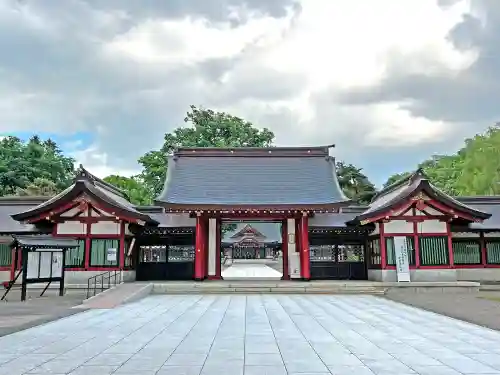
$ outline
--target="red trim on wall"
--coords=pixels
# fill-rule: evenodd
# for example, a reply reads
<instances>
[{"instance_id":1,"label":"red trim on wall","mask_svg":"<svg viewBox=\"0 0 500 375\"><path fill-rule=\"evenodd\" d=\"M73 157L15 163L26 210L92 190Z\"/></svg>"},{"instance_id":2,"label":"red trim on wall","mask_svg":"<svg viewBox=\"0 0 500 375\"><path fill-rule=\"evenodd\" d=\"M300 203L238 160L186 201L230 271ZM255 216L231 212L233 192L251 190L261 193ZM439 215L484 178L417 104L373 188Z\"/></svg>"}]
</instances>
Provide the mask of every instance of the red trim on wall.
<instances>
[{"instance_id":1,"label":"red trim on wall","mask_svg":"<svg viewBox=\"0 0 500 375\"><path fill-rule=\"evenodd\" d=\"M0 271L9 271L11 270L11 266L0 266Z\"/></svg>"},{"instance_id":2,"label":"red trim on wall","mask_svg":"<svg viewBox=\"0 0 500 375\"><path fill-rule=\"evenodd\" d=\"M405 210L407 213L407 209L413 207L411 206L417 202L409 200L411 201L409 201L402 202L402 203L391 208L390 210L378 215L371 218L365 219L369 222L376 222L384 219L387 217L392 217L396 211L401 211Z\"/></svg>"},{"instance_id":3,"label":"red trim on wall","mask_svg":"<svg viewBox=\"0 0 500 375\"><path fill-rule=\"evenodd\" d=\"M472 216L459 211L458 212L448 207L437 201L433 200L428 200L430 201L426 201L426 204L431 207L436 209L442 212L453 216L455 215L470 221L474 221L474 217Z\"/></svg>"},{"instance_id":4,"label":"red trim on wall","mask_svg":"<svg viewBox=\"0 0 500 375\"><path fill-rule=\"evenodd\" d=\"M52 210L48 212L45 212L29 220L27 220L27 223L34 223L39 221L44 220L48 217L50 217L69 210L79 205L81 203L72 201L59 207L59 208Z\"/></svg>"}]
</instances>

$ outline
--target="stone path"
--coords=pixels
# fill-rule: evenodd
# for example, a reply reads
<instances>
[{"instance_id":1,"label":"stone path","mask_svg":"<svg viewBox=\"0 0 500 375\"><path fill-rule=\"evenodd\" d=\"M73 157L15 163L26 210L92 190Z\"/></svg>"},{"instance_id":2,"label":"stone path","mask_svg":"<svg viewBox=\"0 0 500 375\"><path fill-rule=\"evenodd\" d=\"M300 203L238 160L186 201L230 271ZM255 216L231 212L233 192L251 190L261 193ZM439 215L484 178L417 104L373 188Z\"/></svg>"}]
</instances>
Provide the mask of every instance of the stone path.
<instances>
[{"instance_id":1,"label":"stone path","mask_svg":"<svg viewBox=\"0 0 500 375\"><path fill-rule=\"evenodd\" d=\"M500 330L500 292L462 293L414 293L401 289L393 289L388 292L385 297L389 299L452 317L494 329Z\"/></svg>"},{"instance_id":2,"label":"stone path","mask_svg":"<svg viewBox=\"0 0 500 375\"><path fill-rule=\"evenodd\" d=\"M265 264L253 263L234 263L229 267L222 271L222 277L226 280L280 280L283 274L270 267Z\"/></svg>"},{"instance_id":3,"label":"stone path","mask_svg":"<svg viewBox=\"0 0 500 375\"><path fill-rule=\"evenodd\" d=\"M43 374L102 375L106 374L167 375L211 374L215 375L352 374L358 375L387 374L455 375L466 374L500 374L500 332L491 330L374 296L290 295L204 295L174 296L158 295L110 310L91 310L41 326L0 338L0 375Z\"/></svg>"}]
</instances>

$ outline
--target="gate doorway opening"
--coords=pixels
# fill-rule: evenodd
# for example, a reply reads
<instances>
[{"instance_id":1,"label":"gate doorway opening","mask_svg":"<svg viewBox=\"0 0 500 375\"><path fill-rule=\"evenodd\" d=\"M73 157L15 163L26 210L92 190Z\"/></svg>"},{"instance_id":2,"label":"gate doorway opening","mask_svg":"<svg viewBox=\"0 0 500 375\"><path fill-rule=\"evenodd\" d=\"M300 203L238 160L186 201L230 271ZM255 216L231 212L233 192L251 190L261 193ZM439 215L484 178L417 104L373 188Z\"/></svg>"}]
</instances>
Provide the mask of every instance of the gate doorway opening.
<instances>
[{"instance_id":1,"label":"gate doorway opening","mask_svg":"<svg viewBox=\"0 0 500 375\"><path fill-rule=\"evenodd\" d=\"M282 220L265 220L260 221L252 220L222 220L220 232L221 243L220 255L221 265L221 277L225 280L278 280L282 279L286 270L286 252L283 247L284 227Z\"/></svg>"}]
</instances>

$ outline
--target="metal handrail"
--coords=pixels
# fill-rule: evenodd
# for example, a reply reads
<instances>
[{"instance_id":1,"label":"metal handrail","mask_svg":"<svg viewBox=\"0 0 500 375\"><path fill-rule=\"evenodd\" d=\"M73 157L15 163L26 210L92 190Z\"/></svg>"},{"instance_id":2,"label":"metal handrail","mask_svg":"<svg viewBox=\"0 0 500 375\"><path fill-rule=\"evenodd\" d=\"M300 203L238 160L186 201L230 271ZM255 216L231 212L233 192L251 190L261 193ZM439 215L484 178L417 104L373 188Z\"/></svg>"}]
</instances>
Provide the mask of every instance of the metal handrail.
<instances>
[{"instance_id":1,"label":"metal handrail","mask_svg":"<svg viewBox=\"0 0 500 375\"><path fill-rule=\"evenodd\" d=\"M89 298L96 295L99 288L101 293L105 290L117 285L117 276L120 276L121 271L108 271L88 278L87 287L87 298ZM105 280L107 280L107 288L105 288ZM113 277L113 283L110 282ZM100 283L97 281L100 280Z\"/></svg>"}]
</instances>

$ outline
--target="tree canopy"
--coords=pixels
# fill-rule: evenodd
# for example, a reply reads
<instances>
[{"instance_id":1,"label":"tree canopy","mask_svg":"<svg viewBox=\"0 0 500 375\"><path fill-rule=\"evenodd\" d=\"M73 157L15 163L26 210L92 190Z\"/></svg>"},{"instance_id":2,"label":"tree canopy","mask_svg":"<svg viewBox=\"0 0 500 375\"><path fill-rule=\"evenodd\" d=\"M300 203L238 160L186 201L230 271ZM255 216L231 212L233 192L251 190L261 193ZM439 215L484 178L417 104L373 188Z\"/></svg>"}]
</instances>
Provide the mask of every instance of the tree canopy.
<instances>
[{"instance_id":1,"label":"tree canopy","mask_svg":"<svg viewBox=\"0 0 500 375\"><path fill-rule=\"evenodd\" d=\"M129 177L125 177L117 175L111 175L104 178L105 181L111 184L124 191L128 196L131 202L137 205L147 205L151 203L151 198L147 189L142 182L138 176Z\"/></svg>"},{"instance_id":2,"label":"tree canopy","mask_svg":"<svg viewBox=\"0 0 500 375\"><path fill-rule=\"evenodd\" d=\"M434 184L448 194L456 196L491 195L500 194L500 124L496 124L488 129L485 133L477 135L470 139L466 139L463 147L456 153L452 155L437 155L430 158L419 164L432 182ZM404 172L390 177L384 186L386 186L400 178L405 177L409 172Z\"/></svg>"},{"instance_id":3,"label":"tree canopy","mask_svg":"<svg viewBox=\"0 0 500 375\"><path fill-rule=\"evenodd\" d=\"M143 166L141 177L152 198L159 195L163 187L167 169L167 156L180 147L267 147L272 145L275 135L267 128L259 129L255 128L252 123L224 112L216 112L210 109L200 108L192 105L184 120L190 126L184 127L179 127L164 136L164 143L160 150L148 152L139 159L139 163Z\"/></svg>"},{"instance_id":4,"label":"tree canopy","mask_svg":"<svg viewBox=\"0 0 500 375\"><path fill-rule=\"evenodd\" d=\"M249 122L239 117L223 112L218 112L208 109L192 106L184 119L186 126L176 128L172 132L165 134L162 147L158 150L149 151L138 160L144 170L137 176L127 177L115 175L109 176L103 179L126 192L132 203L139 205L152 204L153 200L162 190L167 170L167 158L176 148L184 147L273 147L274 133L266 128L259 129ZM0 144L0 195L36 195L51 196L70 185L75 172L73 159L64 156L52 140L42 141L36 135L26 143L15 137L5 137ZM375 187L358 167L338 161L336 165L340 185L348 197L360 203L367 203L375 193Z\"/></svg>"},{"instance_id":5,"label":"tree canopy","mask_svg":"<svg viewBox=\"0 0 500 375\"><path fill-rule=\"evenodd\" d=\"M337 162L336 166L339 183L345 195L356 202L362 204L368 204L376 193L376 188L369 180L367 176L362 173L362 169L358 168L351 164L347 164L343 162Z\"/></svg>"},{"instance_id":6,"label":"tree canopy","mask_svg":"<svg viewBox=\"0 0 500 375\"><path fill-rule=\"evenodd\" d=\"M17 194L22 195L29 192L45 195L51 195L69 186L74 176L74 159L69 157L64 156L54 141L50 139L43 141L37 136L34 136L24 143L20 138L8 136L0 140L0 196L11 195Z\"/></svg>"}]
</instances>

